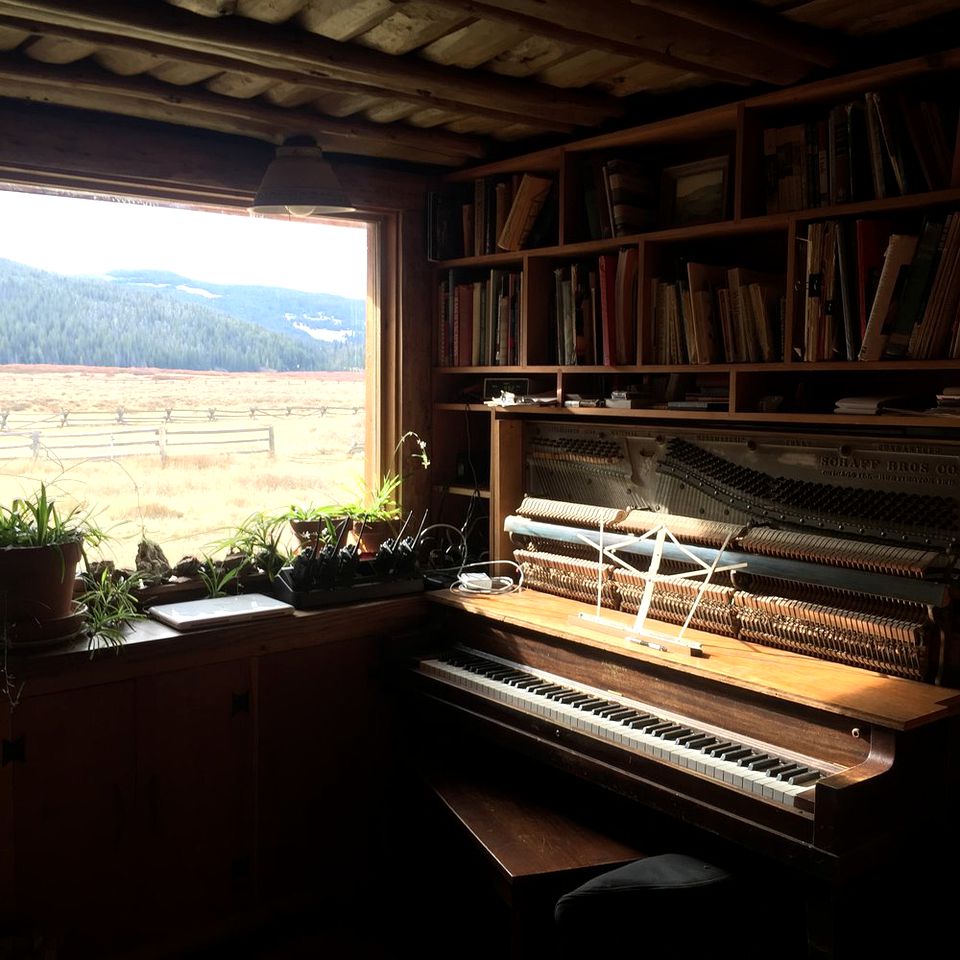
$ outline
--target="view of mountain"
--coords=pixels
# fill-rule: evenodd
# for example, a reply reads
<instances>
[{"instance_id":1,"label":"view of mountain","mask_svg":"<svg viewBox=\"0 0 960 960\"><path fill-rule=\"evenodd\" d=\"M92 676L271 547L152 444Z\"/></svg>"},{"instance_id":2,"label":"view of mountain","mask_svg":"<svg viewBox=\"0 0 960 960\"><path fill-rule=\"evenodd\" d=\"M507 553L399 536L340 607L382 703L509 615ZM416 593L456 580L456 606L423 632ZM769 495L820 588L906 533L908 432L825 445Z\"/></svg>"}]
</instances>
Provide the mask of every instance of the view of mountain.
<instances>
[{"instance_id":1,"label":"view of mountain","mask_svg":"<svg viewBox=\"0 0 960 960\"><path fill-rule=\"evenodd\" d=\"M0 363L41 363L230 370L342 370L364 366L364 304L362 300L269 287L216 285L160 271L116 271L104 278L65 277L0 259Z\"/></svg>"}]
</instances>

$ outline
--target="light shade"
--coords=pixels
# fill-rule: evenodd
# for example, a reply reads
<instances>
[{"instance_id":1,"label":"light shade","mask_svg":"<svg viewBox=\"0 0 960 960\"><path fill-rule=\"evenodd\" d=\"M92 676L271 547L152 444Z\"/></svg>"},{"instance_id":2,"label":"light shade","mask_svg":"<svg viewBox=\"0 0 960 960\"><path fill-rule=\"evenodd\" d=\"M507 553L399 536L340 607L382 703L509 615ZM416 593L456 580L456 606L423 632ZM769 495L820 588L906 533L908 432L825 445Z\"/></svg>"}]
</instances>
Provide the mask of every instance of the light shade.
<instances>
[{"instance_id":1,"label":"light shade","mask_svg":"<svg viewBox=\"0 0 960 960\"><path fill-rule=\"evenodd\" d=\"M276 156L267 168L251 208L256 213L277 213L305 217L315 213L341 213L354 211L331 166L318 146L308 138L292 138L277 149Z\"/></svg>"}]
</instances>

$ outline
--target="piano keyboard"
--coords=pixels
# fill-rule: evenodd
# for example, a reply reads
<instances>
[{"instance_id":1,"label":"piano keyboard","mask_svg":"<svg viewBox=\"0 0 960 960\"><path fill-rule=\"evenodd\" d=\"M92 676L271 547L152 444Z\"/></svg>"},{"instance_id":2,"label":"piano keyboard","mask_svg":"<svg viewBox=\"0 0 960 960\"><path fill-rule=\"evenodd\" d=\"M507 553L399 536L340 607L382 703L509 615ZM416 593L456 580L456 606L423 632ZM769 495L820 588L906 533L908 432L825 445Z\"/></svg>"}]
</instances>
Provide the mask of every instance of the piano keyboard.
<instances>
[{"instance_id":1,"label":"piano keyboard","mask_svg":"<svg viewBox=\"0 0 960 960\"><path fill-rule=\"evenodd\" d=\"M779 749L717 727L691 721L676 714L485 653L459 647L444 656L419 662L421 671L444 682L500 702L512 708L546 718L557 725L606 740L649 757L719 780L732 788L787 807L795 807L795 798L811 789L819 779L843 769Z\"/></svg>"}]
</instances>

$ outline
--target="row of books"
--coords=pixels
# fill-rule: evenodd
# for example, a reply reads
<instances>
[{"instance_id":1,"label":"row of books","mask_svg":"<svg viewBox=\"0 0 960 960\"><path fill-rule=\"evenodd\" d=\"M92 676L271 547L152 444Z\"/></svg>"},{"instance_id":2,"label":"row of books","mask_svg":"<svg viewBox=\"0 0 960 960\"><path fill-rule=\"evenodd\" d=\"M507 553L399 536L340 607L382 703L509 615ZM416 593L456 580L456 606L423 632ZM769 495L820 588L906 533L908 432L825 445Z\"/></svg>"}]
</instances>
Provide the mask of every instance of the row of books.
<instances>
[{"instance_id":1,"label":"row of books","mask_svg":"<svg viewBox=\"0 0 960 960\"><path fill-rule=\"evenodd\" d=\"M875 299L889 239L893 230L893 221L881 218L852 220L834 220L812 223L808 228L805 247L802 316L802 340L798 350L799 359L809 361L833 360L880 359L869 347L863 351L865 334Z\"/></svg>"},{"instance_id":2,"label":"row of books","mask_svg":"<svg viewBox=\"0 0 960 960\"><path fill-rule=\"evenodd\" d=\"M556 212L557 204L553 176L528 173L476 178L471 184L454 184L443 190L430 192L427 197L427 254L429 260L446 260L518 250L556 242Z\"/></svg>"},{"instance_id":3,"label":"row of books","mask_svg":"<svg viewBox=\"0 0 960 960\"><path fill-rule=\"evenodd\" d=\"M658 214L658 177L645 165L635 160L622 157L603 158L595 154L585 165L583 172L583 200L586 217L587 235L589 239L604 239L628 236L656 227Z\"/></svg>"},{"instance_id":4,"label":"row of books","mask_svg":"<svg viewBox=\"0 0 960 960\"><path fill-rule=\"evenodd\" d=\"M960 320L957 315L960 304L960 213L940 213L926 216L918 233L890 232L858 355L860 360L875 360L883 358L936 359L960 359Z\"/></svg>"},{"instance_id":5,"label":"row of books","mask_svg":"<svg viewBox=\"0 0 960 960\"><path fill-rule=\"evenodd\" d=\"M515 270L493 269L484 277L479 279L452 268L444 276L439 286L437 345L437 363L441 366L468 366L515 365L519 363L519 326L521 295L521 273Z\"/></svg>"},{"instance_id":6,"label":"row of books","mask_svg":"<svg viewBox=\"0 0 960 960\"><path fill-rule=\"evenodd\" d=\"M638 251L636 247L622 248L617 254L602 254L594 260L577 261L554 269L554 288L552 302L554 358L561 365L595 364L610 365L631 365L637 362L637 332Z\"/></svg>"},{"instance_id":7,"label":"row of books","mask_svg":"<svg viewBox=\"0 0 960 960\"><path fill-rule=\"evenodd\" d=\"M653 279L651 296L654 314L652 362L666 364L728 362L764 362L782 359L782 333L785 303L784 278L780 275L738 266L720 266L686 261L679 266L675 279Z\"/></svg>"},{"instance_id":8,"label":"row of books","mask_svg":"<svg viewBox=\"0 0 960 960\"><path fill-rule=\"evenodd\" d=\"M764 129L763 142L767 213L777 213L848 202L871 200L960 185L960 157L956 108L948 111L933 101L885 91L873 92L832 108L825 117L787 126Z\"/></svg>"}]
</instances>

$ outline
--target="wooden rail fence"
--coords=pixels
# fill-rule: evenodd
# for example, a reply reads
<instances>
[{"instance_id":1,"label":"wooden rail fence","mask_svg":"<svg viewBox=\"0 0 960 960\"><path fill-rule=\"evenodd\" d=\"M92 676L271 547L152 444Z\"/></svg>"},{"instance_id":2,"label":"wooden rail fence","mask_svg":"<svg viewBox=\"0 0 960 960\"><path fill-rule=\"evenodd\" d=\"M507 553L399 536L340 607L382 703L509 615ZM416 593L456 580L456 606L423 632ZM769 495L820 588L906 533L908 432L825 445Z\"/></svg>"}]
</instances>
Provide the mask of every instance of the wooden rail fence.
<instances>
[{"instance_id":1,"label":"wooden rail fence","mask_svg":"<svg viewBox=\"0 0 960 960\"><path fill-rule=\"evenodd\" d=\"M101 426L111 424L121 425L214 422L222 420L250 420L259 417L331 416L364 414L364 405L329 405L314 406L287 405L275 407L218 407L182 409L172 408L142 410L120 407L115 410L93 411L61 411L44 415L0 409L0 433L10 431L29 431L51 427Z\"/></svg>"},{"instance_id":2,"label":"wooden rail fence","mask_svg":"<svg viewBox=\"0 0 960 960\"><path fill-rule=\"evenodd\" d=\"M162 460L171 455L210 452L211 447L217 448L217 452L234 454L257 453L275 454L274 429L272 425L250 428L172 429L163 424L153 427L122 427L113 430L78 433L59 430L0 431L0 460L47 458L57 460L113 459L128 456L159 455Z\"/></svg>"}]
</instances>

